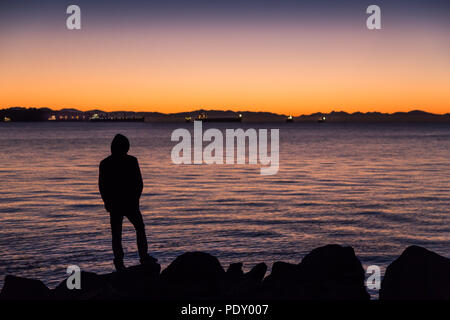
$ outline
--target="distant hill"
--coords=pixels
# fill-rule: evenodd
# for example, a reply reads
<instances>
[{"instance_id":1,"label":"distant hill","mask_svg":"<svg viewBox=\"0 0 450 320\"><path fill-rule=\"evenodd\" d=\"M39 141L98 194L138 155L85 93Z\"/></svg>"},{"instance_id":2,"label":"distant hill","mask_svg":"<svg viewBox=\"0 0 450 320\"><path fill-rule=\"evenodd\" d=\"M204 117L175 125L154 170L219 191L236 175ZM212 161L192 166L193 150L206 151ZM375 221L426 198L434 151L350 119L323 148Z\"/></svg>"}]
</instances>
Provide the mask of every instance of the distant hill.
<instances>
[{"instance_id":1,"label":"distant hill","mask_svg":"<svg viewBox=\"0 0 450 320\"><path fill-rule=\"evenodd\" d=\"M443 122L449 122L450 118L449 114L441 115L434 114L418 110L407 112L398 112L390 114L386 113L374 112L360 113L362 112L349 113L341 111L337 112L335 111L328 113L317 113L309 115L304 115L294 118L295 121L315 121L322 116L326 117L327 122L431 122Z\"/></svg>"},{"instance_id":2,"label":"distant hill","mask_svg":"<svg viewBox=\"0 0 450 320\"><path fill-rule=\"evenodd\" d=\"M147 122L183 122L187 116L194 119L201 113L206 113L209 118L230 117L236 117L241 113L244 122L283 122L287 120L287 115L268 112L263 112L241 111L236 112L229 110L207 110L201 109L193 111L176 113L144 112L121 111L107 112L97 109L86 111L82 111L75 109L68 109L54 110L47 108L33 108L13 107L0 110L0 121L4 121L5 117L14 121L46 121L50 118L68 121L66 120L79 121L86 120L95 114L102 116L113 117L144 117ZM397 112L392 114L376 112L361 113L363 112L348 113L343 111L333 111L329 113L316 113L294 117L294 122L315 122L321 117L325 117L327 122L450 122L450 113L439 115L417 110L407 112Z\"/></svg>"},{"instance_id":3,"label":"distant hill","mask_svg":"<svg viewBox=\"0 0 450 320\"><path fill-rule=\"evenodd\" d=\"M62 109L58 111L63 112L76 112L74 113L82 112L82 111L75 109Z\"/></svg>"},{"instance_id":4,"label":"distant hill","mask_svg":"<svg viewBox=\"0 0 450 320\"><path fill-rule=\"evenodd\" d=\"M287 116L268 112L233 111L229 110L221 111L223 110L208 110L200 109L195 111L165 114L152 112L154 113L143 112L137 114L145 117L147 121L184 121L186 117L190 117L194 120L199 114L204 113L210 118L236 117L241 113L245 122L262 122L281 121L285 121Z\"/></svg>"}]
</instances>

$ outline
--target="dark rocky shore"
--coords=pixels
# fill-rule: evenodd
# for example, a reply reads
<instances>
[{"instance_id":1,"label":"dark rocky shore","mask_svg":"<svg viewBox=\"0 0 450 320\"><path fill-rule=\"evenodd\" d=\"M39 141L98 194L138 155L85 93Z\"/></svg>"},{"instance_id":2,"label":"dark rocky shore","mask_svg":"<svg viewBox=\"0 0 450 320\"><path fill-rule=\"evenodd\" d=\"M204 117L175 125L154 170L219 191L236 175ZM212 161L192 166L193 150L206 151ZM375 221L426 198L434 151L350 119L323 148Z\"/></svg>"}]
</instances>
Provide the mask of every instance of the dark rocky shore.
<instances>
[{"instance_id":1,"label":"dark rocky shore","mask_svg":"<svg viewBox=\"0 0 450 320\"><path fill-rule=\"evenodd\" d=\"M370 300L365 285L365 272L352 247L344 247L337 245L329 245L312 250L299 264L274 262L270 275L266 276L267 266L263 263L258 264L245 274L242 270L242 263L231 264L225 272L217 258L209 254L200 252L189 252L178 257L161 273L159 264L142 265L130 267L126 271L100 275L88 272L81 272L81 289L68 290L65 279L54 289L47 288L41 281L9 275L5 277L4 286L0 294L0 299L27 299L58 300L75 299L79 300L102 299L146 299L161 300L184 299L228 299L312 300ZM420 247L410 246L399 257L388 266L381 284L380 300L435 299L450 299L450 259L444 257Z\"/></svg>"}]
</instances>

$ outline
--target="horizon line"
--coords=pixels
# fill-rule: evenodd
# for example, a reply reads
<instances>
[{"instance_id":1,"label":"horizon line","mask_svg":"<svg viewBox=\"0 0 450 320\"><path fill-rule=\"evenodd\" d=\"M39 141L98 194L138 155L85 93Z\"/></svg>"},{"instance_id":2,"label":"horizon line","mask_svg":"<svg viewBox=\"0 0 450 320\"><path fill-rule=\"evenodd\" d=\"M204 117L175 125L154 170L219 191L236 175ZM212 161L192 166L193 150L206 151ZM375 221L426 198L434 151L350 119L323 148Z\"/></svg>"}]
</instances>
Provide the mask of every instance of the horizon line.
<instances>
[{"instance_id":1,"label":"horizon line","mask_svg":"<svg viewBox=\"0 0 450 320\"><path fill-rule=\"evenodd\" d=\"M209 109L203 108L195 109L188 111L172 112L148 111L122 110L106 111L99 108L97 109L88 109L84 110L75 108L68 108L54 109L50 107L32 107L12 106L10 107L2 108L0 111L11 109L19 108L24 109L48 109L55 112L62 112L72 110L78 112L89 112L98 111L108 113L118 113L122 112L141 113L156 113L164 115L175 115L185 113L192 113L201 111L208 112L223 112L246 113L267 113L276 115L281 116L292 116L294 117L311 116L319 114L344 113L349 115L360 114L377 114L392 115L400 113L407 113L418 112L425 113L431 115L442 116L449 115L450 112L442 113L435 113L418 109L411 109L407 111L384 112L378 111L358 111L350 112L342 110L333 110L329 112L323 112L319 111L308 114L298 114L296 115L292 114L278 113L270 111L266 111L260 110L261 111L239 110L235 111L230 109Z\"/></svg>"}]
</instances>

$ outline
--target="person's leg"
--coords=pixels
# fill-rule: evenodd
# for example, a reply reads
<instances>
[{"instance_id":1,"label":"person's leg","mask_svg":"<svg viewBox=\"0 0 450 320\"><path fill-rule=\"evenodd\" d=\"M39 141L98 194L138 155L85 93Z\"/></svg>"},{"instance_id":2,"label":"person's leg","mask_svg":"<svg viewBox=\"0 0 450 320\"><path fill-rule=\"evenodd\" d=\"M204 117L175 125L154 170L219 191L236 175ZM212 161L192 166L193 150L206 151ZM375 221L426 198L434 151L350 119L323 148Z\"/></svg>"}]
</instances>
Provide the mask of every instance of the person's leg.
<instances>
[{"instance_id":1,"label":"person's leg","mask_svg":"<svg viewBox=\"0 0 450 320\"><path fill-rule=\"evenodd\" d=\"M123 262L124 254L122 244L122 231L123 215L115 213L110 213L110 218L112 237L112 246L114 257L114 265L118 271L125 268Z\"/></svg>"},{"instance_id":2,"label":"person's leg","mask_svg":"<svg viewBox=\"0 0 450 320\"><path fill-rule=\"evenodd\" d=\"M138 209L137 211L127 215L127 217L134 227L136 232L138 250L141 261L148 259L148 247L146 235L145 231L145 227L141 213Z\"/></svg>"}]
</instances>

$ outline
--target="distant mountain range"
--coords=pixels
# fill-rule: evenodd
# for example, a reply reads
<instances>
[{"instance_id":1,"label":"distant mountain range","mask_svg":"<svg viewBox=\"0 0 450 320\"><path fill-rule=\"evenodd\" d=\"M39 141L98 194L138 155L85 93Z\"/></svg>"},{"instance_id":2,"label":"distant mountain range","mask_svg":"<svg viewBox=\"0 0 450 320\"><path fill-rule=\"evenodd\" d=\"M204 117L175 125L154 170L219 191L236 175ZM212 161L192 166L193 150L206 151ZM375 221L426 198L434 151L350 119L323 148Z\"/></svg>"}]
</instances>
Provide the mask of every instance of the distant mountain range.
<instances>
[{"instance_id":1,"label":"distant mountain range","mask_svg":"<svg viewBox=\"0 0 450 320\"><path fill-rule=\"evenodd\" d=\"M207 114L209 118L234 117L241 113L244 122L283 122L287 120L288 115L265 112L256 112L246 111L236 112L229 110L225 111L217 110L204 110L202 109L189 112L173 113L168 114L156 112L135 112L125 111L107 112L100 110L81 111L76 109L68 109L54 110L47 108L31 108L15 107L0 110L0 117L1 121L9 120L12 121L48 121L49 119L65 121L86 121L95 114L101 117L116 118L144 118L148 122L183 122L187 116L194 119L201 113ZM361 113L363 112L348 113L343 111L326 113L315 113L308 115L303 115L292 118L296 122L316 122L320 117L325 117L327 122L436 122L450 122L450 113L442 115L434 114L418 110L407 112L397 112L392 114L376 112Z\"/></svg>"},{"instance_id":2,"label":"distant mountain range","mask_svg":"<svg viewBox=\"0 0 450 320\"><path fill-rule=\"evenodd\" d=\"M442 115L434 114L418 110L408 112L397 112L389 114L390 113L371 112L363 113L361 112L349 113L341 111L337 112L333 111L329 113L316 113L309 115L303 115L295 118L295 121L314 121L320 117L325 115L327 122L387 122L391 121L420 122L430 122L439 121L450 122L450 113Z\"/></svg>"}]
</instances>

